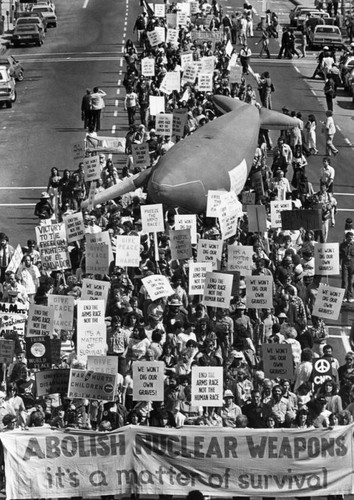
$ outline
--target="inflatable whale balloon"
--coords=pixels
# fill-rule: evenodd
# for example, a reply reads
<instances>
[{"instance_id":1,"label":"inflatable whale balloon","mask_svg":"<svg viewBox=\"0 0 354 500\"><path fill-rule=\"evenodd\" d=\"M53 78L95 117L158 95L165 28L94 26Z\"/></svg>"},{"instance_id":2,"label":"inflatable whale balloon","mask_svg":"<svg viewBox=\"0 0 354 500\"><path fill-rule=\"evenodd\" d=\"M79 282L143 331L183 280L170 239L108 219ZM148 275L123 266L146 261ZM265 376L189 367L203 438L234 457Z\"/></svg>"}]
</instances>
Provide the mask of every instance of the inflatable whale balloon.
<instances>
[{"instance_id":1,"label":"inflatable whale balloon","mask_svg":"<svg viewBox=\"0 0 354 500\"><path fill-rule=\"evenodd\" d=\"M237 195L241 192L249 174L257 145L260 128L281 130L294 128L300 123L297 119L266 108L259 109L252 105L224 96L214 96L213 100L216 108L223 115L206 124L171 148L157 163L153 168L144 171L96 195L94 203L96 205L120 196L137 188L147 184L148 203L161 203L168 208L177 208L190 213L199 213L206 210L208 190L219 190L234 191Z\"/></svg>"}]
</instances>

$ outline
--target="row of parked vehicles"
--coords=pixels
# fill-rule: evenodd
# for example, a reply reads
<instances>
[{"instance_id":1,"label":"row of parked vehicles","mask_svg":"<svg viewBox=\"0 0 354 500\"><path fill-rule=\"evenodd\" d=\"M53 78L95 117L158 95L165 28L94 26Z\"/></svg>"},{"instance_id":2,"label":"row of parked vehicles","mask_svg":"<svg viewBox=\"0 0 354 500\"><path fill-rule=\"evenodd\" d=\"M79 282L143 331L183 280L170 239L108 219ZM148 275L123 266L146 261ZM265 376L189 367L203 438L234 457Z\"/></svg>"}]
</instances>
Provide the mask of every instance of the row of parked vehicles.
<instances>
[{"instance_id":1,"label":"row of parked vehicles","mask_svg":"<svg viewBox=\"0 0 354 500\"><path fill-rule=\"evenodd\" d=\"M309 48L318 49L323 49L327 47L331 50L339 50L344 51L339 60L340 78L345 90L349 91L354 101L354 44L352 43L349 49L345 46L342 34L340 27L336 25L337 19L329 16L328 12L314 7L306 7L302 5L298 5L289 13L290 25L301 32L305 28L309 44Z\"/></svg>"},{"instance_id":2,"label":"row of parked vehicles","mask_svg":"<svg viewBox=\"0 0 354 500\"><path fill-rule=\"evenodd\" d=\"M27 7L22 12L18 12L13 32L10 40L13 46L17 47L21 45L33 45L42 46L47 27L57 27L57 17L54 4L51 0L43 1L39 1L35 4L27 4ZM4 105L8 108L11 108L17 97L16 88L16 81L22 81L24 77L24 69L20 62L13 55L4 55L0 57L0 106Z\"/></svg>"},{"instance_id":3,"label":"row of parked vehicles","mask_svg":"<svg viewBox=\"0 0 354 500\"><path fill-rule=\"evenodd\" d=\"M52 1L41 1L32 5L22 12L19 11L15 24L11 40L14 47L17 47L21 45L35 45L40 46L43 44L47 28L57 26L57 16L55 10L55 6Z\"/></svg>"}]
</instances>

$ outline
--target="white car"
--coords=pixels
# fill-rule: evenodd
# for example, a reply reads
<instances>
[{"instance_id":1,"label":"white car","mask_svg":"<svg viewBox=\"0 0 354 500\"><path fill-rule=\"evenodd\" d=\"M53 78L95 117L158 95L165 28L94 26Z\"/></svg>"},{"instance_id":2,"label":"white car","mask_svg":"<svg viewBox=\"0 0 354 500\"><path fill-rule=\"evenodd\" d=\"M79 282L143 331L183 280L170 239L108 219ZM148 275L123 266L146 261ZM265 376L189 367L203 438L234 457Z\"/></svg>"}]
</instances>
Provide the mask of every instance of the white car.
<instances>
[{"instance_id":1,"label":"white car","mask_svg":"<svg viewBox=\"0 0 354 500\"><path fill-rule=\"evenodd\" d=\"M50 5L44 4L34 4L31 10L31 13L35 14L37 13L41 13L43 17L46 21L47 23L47 27L51 27L49 26L56 27L57 25L57 17L53 9Z\"/></svg>"},{"instance_id":2,"label":"white car","mask_svg":"<svg viewBox=\"0 0 354 500\"><path fill-rule=\"evenodd\" d=\"M14 77L10 76L10 70L5 66L0 66L0 106L5 102L7 108L11 108L13 103L16 101L16 90Z\"/></svg>"}]
</instances>

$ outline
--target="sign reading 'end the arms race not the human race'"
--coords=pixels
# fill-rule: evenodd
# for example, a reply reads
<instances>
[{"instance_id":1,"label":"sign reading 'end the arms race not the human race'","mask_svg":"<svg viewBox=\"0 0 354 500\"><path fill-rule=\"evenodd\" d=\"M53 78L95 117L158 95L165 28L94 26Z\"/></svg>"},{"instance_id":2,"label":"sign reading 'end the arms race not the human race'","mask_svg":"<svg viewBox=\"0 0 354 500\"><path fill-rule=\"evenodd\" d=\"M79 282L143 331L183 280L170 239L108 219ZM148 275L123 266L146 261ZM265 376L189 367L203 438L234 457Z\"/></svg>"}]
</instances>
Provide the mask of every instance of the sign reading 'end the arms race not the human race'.
<instances>
[{"instance_id":1,"label":"sign reading 'end the arms race not the human race'","mask_svg":"<svg viewBox=\"0 0 354 500\"><path fill-rule=\"evenodd\" d=\"M19 430L0 434L5 451L6 499L59 498L78 496L87 497L121 494L160 494L185 495L192 489L200 489L205 495L224 496L297 497L348 494L353 492L353 424L346 426L336 426L330 429L236 429L218 428L216 436L214 428L205 427L199 428L166 429L136 426L127 426L109 433L74 430L66 431L38 428L24 432Z\"/></svg>"}]
</instances>

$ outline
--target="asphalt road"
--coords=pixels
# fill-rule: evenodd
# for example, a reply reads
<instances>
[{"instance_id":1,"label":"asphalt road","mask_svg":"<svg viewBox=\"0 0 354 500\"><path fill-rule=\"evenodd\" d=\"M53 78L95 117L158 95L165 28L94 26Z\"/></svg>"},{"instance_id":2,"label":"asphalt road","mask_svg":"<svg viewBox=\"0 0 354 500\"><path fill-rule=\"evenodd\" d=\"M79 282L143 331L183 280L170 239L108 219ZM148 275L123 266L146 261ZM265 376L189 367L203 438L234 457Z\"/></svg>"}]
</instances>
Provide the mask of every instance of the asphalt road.
<instances>
[{"instance_id":1,"label":"asphalt road","mask_svg":"<svg viewBox=\"0 0 354 500\"><path fill-rule=\"evenodd\" d=\"M122 102L124 90L121 85L123 70L122 49L125 39L134 37L132 28L139 10L139 2L130 0L105 0L104 4L99 0L57 0L58 27L49 29L44 44L41 48L11 49L7 51L18 57L25 67L25 80L17 85L18 99L11 110L1 109L0 160L1 177L0 202L0 227L9 234L12 244L23 243L34 234L33 228L36 222L33 216L34 206L47 183L51 167L75 169L70 152L72 143L83 140L85 135L80 117L81 98L87 87L100 86L107 94L101 135L124 136L127 130L127 121ZM314 81L308 79L315 65L315 53L310 53L306 59L280 60L275 58L279 49L278 40L271 39L271 52L274 57L270 60L258 58L259 47L254 46L261 33L256 31L250 45L254 55L251 64L255 72L270 71L276 90L273 96L273 108L279 109L286 104L289 108L302 112L305 117L310 113L314 113L319 121L324 119L325 102L322 90L323 84L320 80ZM341 130L336 136L335 141L340 148L340 153L333 161L336 171L335 189L339 207L336 229L331 230L330 241L341 240L345 218L352 214L353 209L354 180L350 173L354 145L353 105L349 97L341 90L335 104L335 119ZM265 6L279 13L281 23L286 23L292 5L289 1L269 0L265 2L257 0L252 3L260 15ZM322 156L310 158L307 170L310 179L317 189ZM243 0L224 0L224 11L230 13L240 8ZM324 154L324 138L318 133L319 151ZM114 157L115 162L123 163L123 158ZM248 82L255 86L255 80L250 76ZM274 142L277 134L272 133Z\"/></svg>"}]
</instances>

